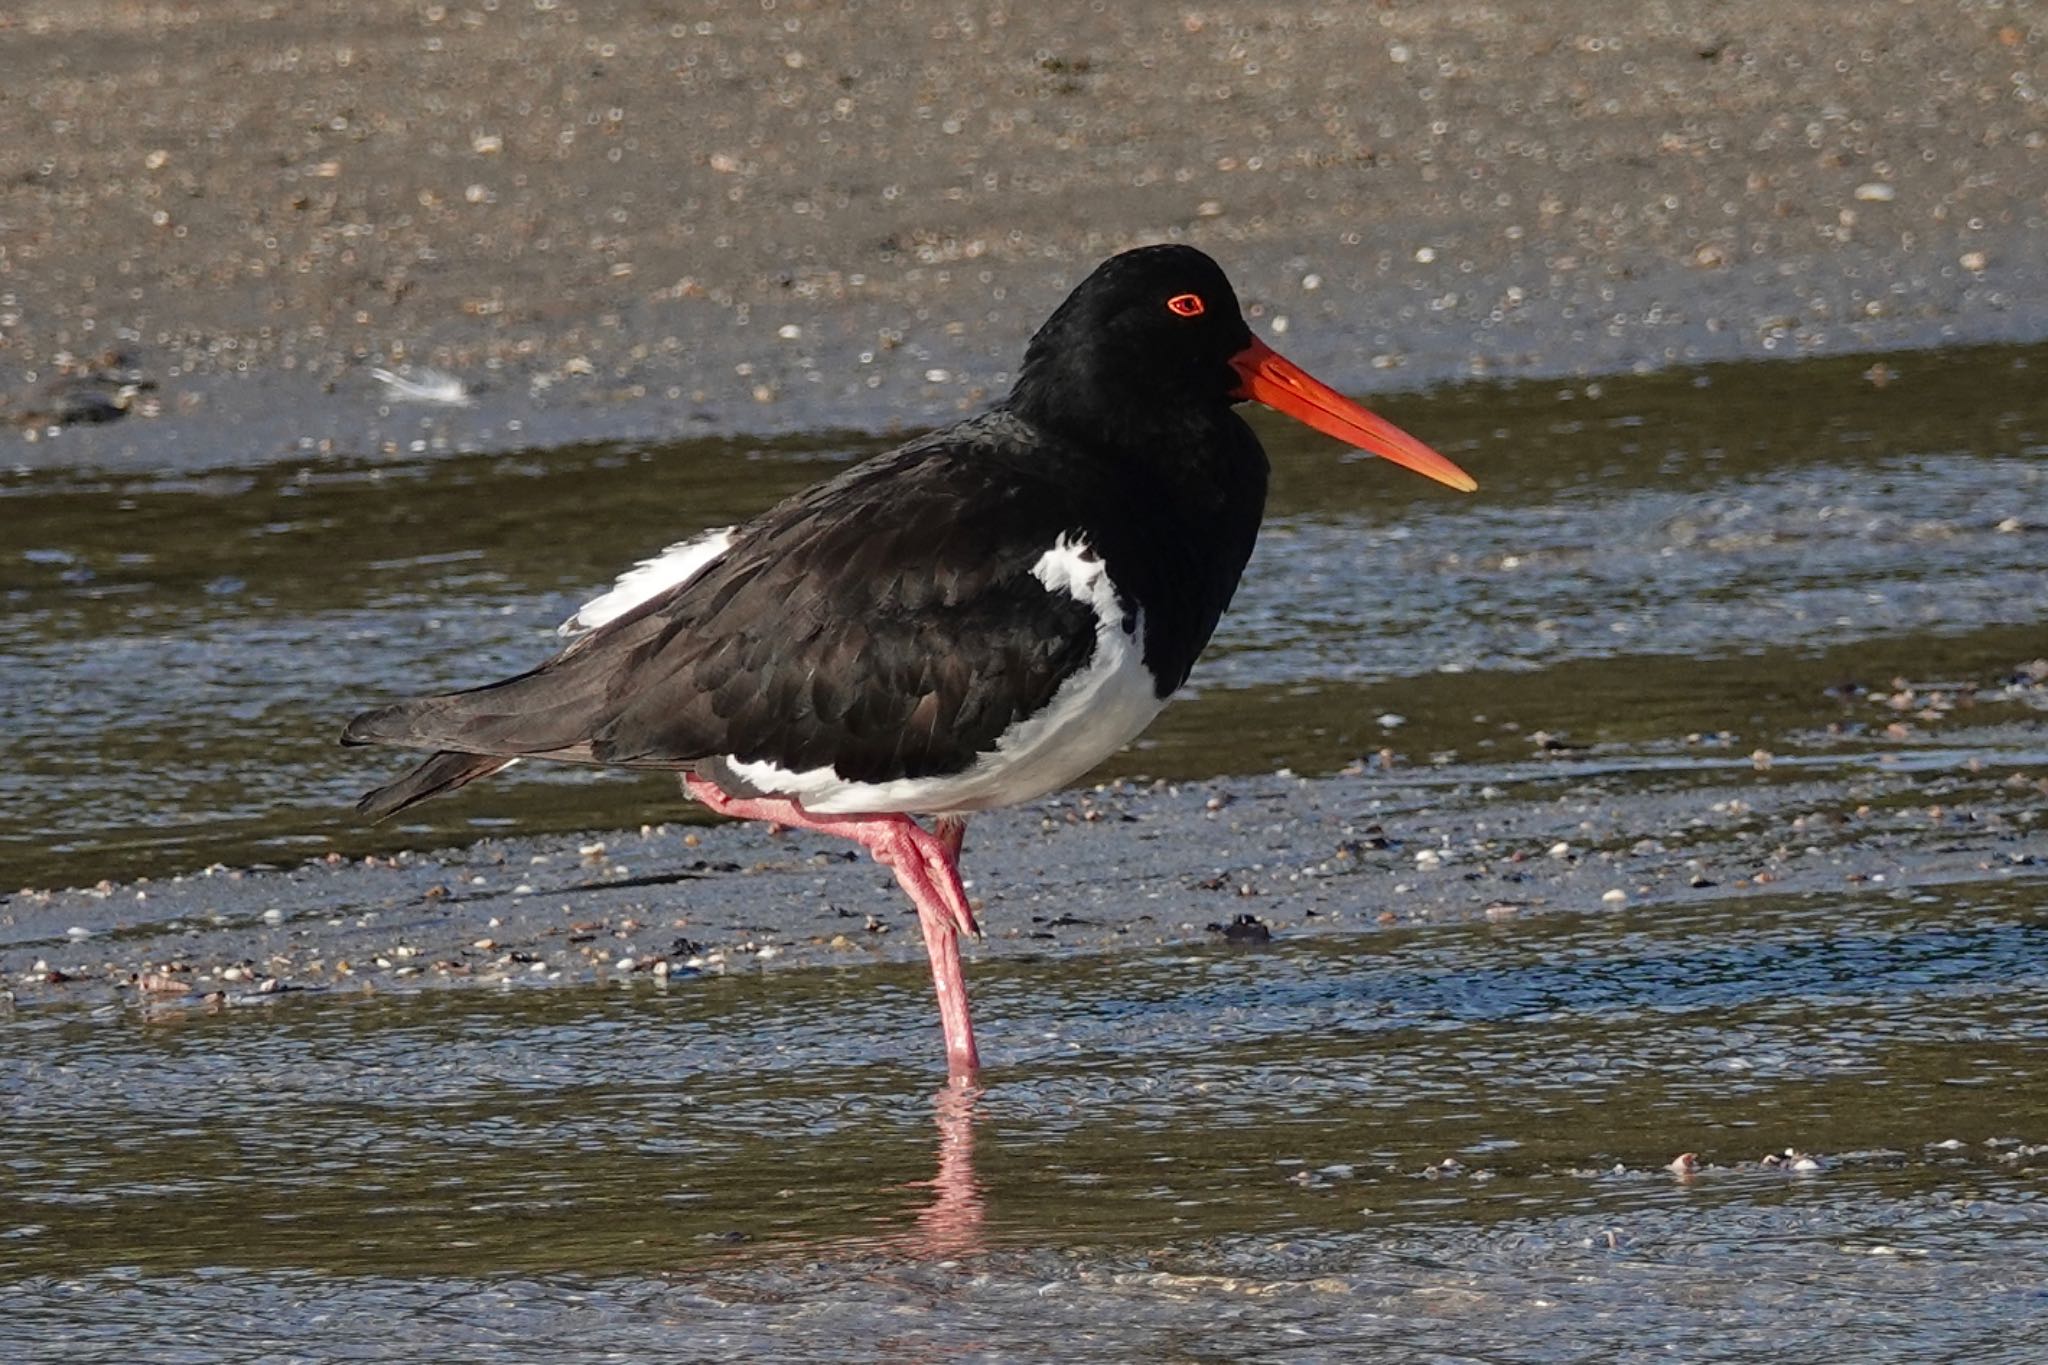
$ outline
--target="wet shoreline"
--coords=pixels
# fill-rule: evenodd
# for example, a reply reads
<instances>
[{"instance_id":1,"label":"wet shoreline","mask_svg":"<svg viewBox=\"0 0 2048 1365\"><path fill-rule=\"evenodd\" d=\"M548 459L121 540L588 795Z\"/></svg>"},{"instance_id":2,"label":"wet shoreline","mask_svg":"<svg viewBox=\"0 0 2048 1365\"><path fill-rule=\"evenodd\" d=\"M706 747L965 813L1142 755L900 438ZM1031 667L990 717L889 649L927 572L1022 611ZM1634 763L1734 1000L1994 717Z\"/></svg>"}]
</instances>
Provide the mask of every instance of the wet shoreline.
<instances>
[{"instance_id":1,"label":"wet shoreline","mask_svg":"<svg viewBox=\"0 0 2048 1365\"><path fill-rule=\"evenodd\" d=\"M1210 788L1227 807L1283 767L1310 779L1275 815L1312 867L1351 837L1317 823L1321 804L1384 780L1391 838L1412 852L1470 839L1470 792L1550 784L1579 772L1633 842L1664 840L1673 852L1624 860L1591 897L1525 844L1513 868L1547 899L1586 906L1605 893L1700 896L1672 879L1686 858L1719 858L1718 835L1673 835L1657 812L1695 786L1745 804L1750 784L1799 783L1858 830L1863 806L1940 810L1901 869L1852 839L1838 850L1840 876L1977 879L1994 870L1934 853L1949 818L1992 819L2033 859L2041 772L2039 622L2048 602L2038 549L2044 409L2024 384L2039 347L1900 357L1880 378L1856 360L1615 379L1555 390L1459 389L1388 406L1480 474L1486 501L1451 507L1274 427L1274 498L1258 555L1192 690L1105 773ZM277 982L324 987L421 978L551 980L705 970L687 939L742 963L757 908L778 963L914 958L915 946L862 927L902 912L884 883L805 845L720 829L694 834L722 856L630 832L690 817L666 780L526 772L372 829L352 822L347 802L403 759L335 750L338 718L401 687L463 686L531 660L556 622L611 571L700 524L724 524L876 448L872 437L845 447L808 441L574 448L529 458L422 456L213 479L24 485L41 540L15 572L5 640L32 669L0 709L17 757L0 779L0 866L23 891L0 898L0 973L25 1002L56 972L88 992L159 974L168 1001ZM1032 857L1033 813L978 821L974 850L1003 930L1025 947L1195 941L1226 909L1184 889L1215 874L1204 837L1135 838L1173 804L1141 790L1139 823L1082 857L1083 876L1048 879ZM1001 910L1084 895L1166 847L1150 892L1195 904L1153 934L1128 911L1053 934ZM1465 917L1520 897L1497 870L1482 884L1441 882L1436 914ZM1350 916L1409 913L1398 878L1351 880ZM847 913L823 918L789 887L807 858ZM531 532L566 508L607 532L563 545ZM219 859L272 869L169 878ZM705 900L738 904L705 940ZM703 862L780 870L761 877L706 871ZM389 854L405 846L431 851L392 870ZM1273 912L1282 928L1310 920L1293 905Z\"/></svg>"},{"instance_id":2,"label":"wet shoreline","mask_svg":"<svg viewBox=\"0 0 2048 1365\"><path fill-rule=\"evenodd\" d=\"M625 4L425 10L397 3L217 6L200 16L92 0L16 7L23 97L0 106L0 143L27 149L1 190L0 468L191 472L292 460L553 448L573 441L900 431L944 421L1001 393L1031 327L1098 258L1136 242L1181 238L1212 252L1239 283L1255 327L1340 388L1407 391L1470 378L1580 377L1758 359L2038 340L2048 333L2046 207L2028 189L2044 138L2031 79L2039 35L2002 9L1742 3L1671 21L1620 3L1559 13L1371 7L1298 15L1238 4L1117 6L1077 19L999 8L947 24L805 4L712 3L665 27ZM155 386L125 419L48 431L37 390L112 356ZM465 407L401 402L375 370L458 381ZM88 49L101 80L67 75Z\"/></svg>"},{"instance_id":3,"label":"wet shoreline","mask_svg":"<svg viewBox=\"0 0 2048 1365\"><path fill-rule=\"evenodd\" d=\"M0 829L0 1356L75 1361L701 1358L875 1359L1874 1360L2041 1360L2048 889L2047 202L2041 198L2040 27L2025 4L1418 5L855 6L788 0L411 2L23 0L0 19L11 79L0 121ZM972 823L964 863L988 938L966 949L986 1087L949 1091L916 923L885 870L814 836L696 823L670 782L521 773L366 830L347 805L404 760L335 749L341 719L391 696L485 681L546 653L553 624L630 562L1002 393L1029 329L1103 255L1170 238L1216 255L1269 341L1471 468L1483 492L1455 502L1273 426L1274 490L1258 556L1188 695L1082 788Z\"/></svg>"},{"instance_id":4,"label":"wet shoreline","mask_svg":"<svg viewBox=\"0 0 2048 1365\"><path fill-rule=\"evenodd\" d=\"M1371 772L1312 779L1286 774L1182 784L1112 784L976 820L966 870L989 937L967 950L973 963L1235 941L1229 924L1245 914L1285 938L1749 900L1910 897L1925 886L2038 885L2048 874L2048 830L2037 823L2040 783L2024 756L1987 765L1966 751L1924 754L1912 765L1847 757L1778 765L1693 763L1646 774L1590 758L1430 775ZM392 991L442 984L649 983L672 989L698 977L802 967L921 963L921 944L887 874L829 841L754 827L667 825L583 836L500 838L438 852L327 858L289 869L229 869L76 890L22 892L6 900L0 966L18 1008L98 1000L154 1012L272 1002L289 991Z\"/></svg>"}]
</instances>

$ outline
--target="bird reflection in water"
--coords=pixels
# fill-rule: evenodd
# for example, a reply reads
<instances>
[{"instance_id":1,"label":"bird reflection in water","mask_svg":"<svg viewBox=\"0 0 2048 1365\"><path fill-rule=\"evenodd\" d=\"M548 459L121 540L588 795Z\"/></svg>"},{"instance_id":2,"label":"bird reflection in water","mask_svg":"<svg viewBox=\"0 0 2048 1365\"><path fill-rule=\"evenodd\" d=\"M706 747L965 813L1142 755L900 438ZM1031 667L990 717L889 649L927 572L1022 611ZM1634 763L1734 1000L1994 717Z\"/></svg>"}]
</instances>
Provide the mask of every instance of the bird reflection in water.
<instances>
[{"instance_id":1,"label":"bird reflection in water","mask_svg":"<svg viewBox=\"0 0 2048 1365\"><path fill-rule=\"evenodd\" d=\"M919 1211L908 1249L919 1256L948 1259L984 1251L985 1193L974 1169L974 1126L978 1119L976 1105L982 1091L977 1086L950 1086L935 1093L934 1109L938 1138L935 1173L929 1181L914 1182L914 1187L931 1189L931 1201Z\"/></svg>"}]
</instances>

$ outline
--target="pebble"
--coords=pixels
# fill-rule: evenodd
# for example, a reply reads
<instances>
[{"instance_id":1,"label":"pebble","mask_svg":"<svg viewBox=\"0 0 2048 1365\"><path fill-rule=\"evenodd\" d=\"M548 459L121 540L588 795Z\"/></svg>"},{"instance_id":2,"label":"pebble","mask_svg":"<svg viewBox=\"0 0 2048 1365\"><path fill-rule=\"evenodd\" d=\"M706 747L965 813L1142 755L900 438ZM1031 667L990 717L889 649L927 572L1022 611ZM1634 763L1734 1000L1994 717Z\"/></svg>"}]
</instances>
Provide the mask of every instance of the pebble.
<instances>
[{"instance_id":1,"label":"pebble","mask_svg":"<svg viewBox=\"0 0 2048 1365\"><path fill-rule=\"evenodd\" d=\"M1270 928L1256 916L1249 914L1239 914L1228 924L1212 923L1207 926L1208 932L1220 934L1226 942L1238 944L1263 944L1269 942L1272 936Z\"/></svg>"},{"instance_id":2,"label":"pebble","mask_svg":"<svg viewBox=\"0 0 2048 1365\"><path fill-rule=\"evenodd\" d=\"M1788 1147L1781 1153L1769 1153L1760 1159L1759 1164L1764 1167L1802 1173L1813 1173L1825 1169L1825 1161L1810 1154Z\"/></svg>"}]
</instances>

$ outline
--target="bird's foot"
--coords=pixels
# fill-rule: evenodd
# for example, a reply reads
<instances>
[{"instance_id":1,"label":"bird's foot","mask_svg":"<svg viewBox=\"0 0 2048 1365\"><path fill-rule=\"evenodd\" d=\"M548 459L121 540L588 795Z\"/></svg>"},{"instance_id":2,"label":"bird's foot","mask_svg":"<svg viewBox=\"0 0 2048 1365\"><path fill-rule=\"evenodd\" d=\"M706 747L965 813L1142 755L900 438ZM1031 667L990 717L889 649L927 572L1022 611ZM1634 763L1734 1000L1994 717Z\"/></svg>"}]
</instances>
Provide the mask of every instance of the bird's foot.
<instances>
[{"instance_id":1,"label":"bird's foot","mask_svg":"<svg viewBox=\"0 0 2048 1365\"><path fill-rule=\"evenodd\" d=\"M983 936L960 878L957 865L957 840L928 832L908 816L900 816L901 823L878 830L873 842L861 839L877 862L892 868L906 891L922 908L926 894L935 899L956 931L978 938Z\"/></svg>"},{"instance_id":2,"label":"bird's foot","mask_svg":"<svg viewBox=\"0 0 2048 1365\"><path fill-rule=\"evenodd\" d=\"M717 786L693 773L683 775L683 784L687 794L716 813L733 818L760 820L795 828L835 833L840 831L826 829L794 800L779 798L740 798L729 796Z\"/></svg>"},{"instance_id":3,"label":"bird's foot","mask_svg":"<svg viewBox=\"0 0 2048 1365\"><path fill-rule=\"evenodd\" d=\"M979 938L982 934L960 879L957 862L967 822L961 817L939 817L936 832L927 831L907 814L888 813L869 816L819 815L805 810L797 801L784 798L735 798L695 774L685 774L683 781L688 794L714 811L734 818L763 820L790 828L842 837L864 846L877 863L890 867L922 912L927 897L935 900L955 930Z\"/></svg>"},{"instance_id":4,"label":"bird's foot","mask_svg":"<svg viewBox=\"0 0 2048 1365\"><path fill-rule=\"evenodd\" d=\"M804 809L797 801L780 798L734 798L695 774L684 775L685 791L715 812L737 818L769 821L791 828L847 838L867 848L877 862L890 867L917 910L930 961L946 1039L950 1082L957 1088L970 1087L978 1074L978 1061L958 947L958 934L981 935L958 872L957 859L966 821L942 818L938 834L927 831L908 815L895 813L866 816L817 815Z\"/></svg>"}]
</instances>

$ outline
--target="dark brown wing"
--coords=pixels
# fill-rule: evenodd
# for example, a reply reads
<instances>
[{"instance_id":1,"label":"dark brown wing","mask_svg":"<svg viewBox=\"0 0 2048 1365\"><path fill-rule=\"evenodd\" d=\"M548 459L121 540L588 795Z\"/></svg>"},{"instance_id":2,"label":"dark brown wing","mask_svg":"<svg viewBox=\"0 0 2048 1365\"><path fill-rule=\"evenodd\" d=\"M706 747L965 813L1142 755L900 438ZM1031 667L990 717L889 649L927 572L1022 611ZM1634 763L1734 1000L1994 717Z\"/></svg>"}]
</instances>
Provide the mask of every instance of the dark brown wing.
<instances>
[{"instance_id":1,"label":"dark brown wing","mask_svg":"<svg viewBox=\"0 0 2048 1365\"><path fill-rule=\"evenodd\" d=\"M359 716L344 733L344 743L387 743L487 756L527 756L632 767L677 768L724 755L801 770L829 766L850 780L875 782L959 772L1011 725L1043 706L1064 679L1093 657L1097 624L1092 606L1044 586L1031 570L1062 534L1078 534L1069 509L1087 504L1086 471L1046 451L1029 427L999 412L978 418L861 465L776 507L740 531L732 548L697 576L594 631L530 673L492 686L399 704Z\"/></svg>"}]
</instances>

